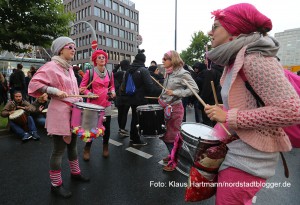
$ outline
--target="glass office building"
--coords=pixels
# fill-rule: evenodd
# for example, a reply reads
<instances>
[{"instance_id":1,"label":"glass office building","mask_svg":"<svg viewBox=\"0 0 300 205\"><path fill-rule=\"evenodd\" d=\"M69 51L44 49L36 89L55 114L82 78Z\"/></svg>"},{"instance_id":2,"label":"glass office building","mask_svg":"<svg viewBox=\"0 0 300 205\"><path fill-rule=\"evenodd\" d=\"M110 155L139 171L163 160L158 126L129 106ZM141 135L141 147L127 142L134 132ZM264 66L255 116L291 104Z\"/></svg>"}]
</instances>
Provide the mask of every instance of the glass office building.
<instances>
[{"instance_id":1,"label":"glass office building","mask_svg":"<svg viewBox=\"0 0 300 205\"><path fill-rule=\"evenodd\" d=\"M281 64L284 66L289 66L300 65L300 28L295 28L297 29L292 29L286 30L283 32L275 33L275 38L279 41L280 45L280 50L279 48L278 56L280 59Z\"/></svg>"},{"instance_id":2,"label":"glass office building","mask_svg":"<svg viewBox=\"0 0 300 205\"><path fill-rule=\"evenodd\" d=\"M107 65L107 69L112 69L114 65L125 59L131 60L136 55L138 46L136 42L136 37L139 31L139 13L135 8L135 4L128 0L64 0L65 11L73 12L76 16L76 19L70 31L70 36L75 42L77 46L76 55L72 63L80 66L84 70L90 67L90 58L93 50L91 46L92 41L96 39L98 43L98 48L107 52L109 56L109 62ZM95 32L92 31L93 28Z\"/></svg>"}]
</instances>

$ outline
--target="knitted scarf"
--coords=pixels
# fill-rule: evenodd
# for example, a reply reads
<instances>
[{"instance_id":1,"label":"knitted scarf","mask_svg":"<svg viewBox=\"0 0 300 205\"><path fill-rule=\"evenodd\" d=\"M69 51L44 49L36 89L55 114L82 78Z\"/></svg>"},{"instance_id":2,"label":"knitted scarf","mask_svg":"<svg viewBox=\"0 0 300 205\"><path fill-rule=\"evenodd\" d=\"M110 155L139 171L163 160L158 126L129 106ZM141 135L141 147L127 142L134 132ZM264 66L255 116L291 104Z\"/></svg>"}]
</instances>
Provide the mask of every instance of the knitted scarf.
<instances>
[{"instance_id":1,"label":"knitted scarf","mask_svg":"<svg viewBox=\"0 0 300 205\"><path fill-rule=\"evenodd\" d=\"M257 33L252 33L250 34L242 34L232 41L229 42L221 45L208 52L207 55L209 59L218 65L223 66L228 66L228 65L233 63L237 54L240 50L242 48L247 45L246 53L260 52L263 56L275 57L279 49L279 43L277 40L270 36L262 36L261 34Z\"/></svg>"},{"instance_id":2,"label":"knitted scarf","mask_svg":"<svg viewBox=\"0 0 300 205\"><path fill-rule=\"evenodd\" d=\"M54 56L50 59L55 62L61 66L68 71L70 67L72 67L71 63L70 65L71 61L67 61L63 59L59 56Z\"/></svg>"}]
</instances>

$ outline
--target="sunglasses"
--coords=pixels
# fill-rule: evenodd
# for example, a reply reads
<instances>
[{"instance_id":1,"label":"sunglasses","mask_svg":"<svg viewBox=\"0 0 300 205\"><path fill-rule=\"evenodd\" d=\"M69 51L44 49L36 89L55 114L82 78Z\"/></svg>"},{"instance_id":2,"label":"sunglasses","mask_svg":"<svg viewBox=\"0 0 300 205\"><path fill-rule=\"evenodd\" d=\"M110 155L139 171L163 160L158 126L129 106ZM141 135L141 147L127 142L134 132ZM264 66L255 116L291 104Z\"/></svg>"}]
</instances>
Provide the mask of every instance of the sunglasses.
<instances>
[{"instance_id":1,"label":"sunglasses","mask_svg":"<svg viewBox=\"0 0 300 205\"><path fill-rule=\"evenodd\" d=\"M101 60L105 60L106 59L105 56L98 56L97 59Z\"/></svg>"},{"instance_id":2,"label":"sunglasses","mask_svg":"<svg viewBox=\"0 0 300 205\"><path fill-rule=\"evenodd\" d=\"M162 60L164 61L171 60L170 58L165 58L165 56Z\"/></svg>"},{"instance_id":3,"label":"sunglasses","mask_svg":"<svg viewBox=\"0 0 300 205\"><path fill-rule=\"evenodd\" d=\"M76 47L71 45L67 45L63 47L70 50L74 49L72 50L76 51Z\"/></svg>"}]
</instances>

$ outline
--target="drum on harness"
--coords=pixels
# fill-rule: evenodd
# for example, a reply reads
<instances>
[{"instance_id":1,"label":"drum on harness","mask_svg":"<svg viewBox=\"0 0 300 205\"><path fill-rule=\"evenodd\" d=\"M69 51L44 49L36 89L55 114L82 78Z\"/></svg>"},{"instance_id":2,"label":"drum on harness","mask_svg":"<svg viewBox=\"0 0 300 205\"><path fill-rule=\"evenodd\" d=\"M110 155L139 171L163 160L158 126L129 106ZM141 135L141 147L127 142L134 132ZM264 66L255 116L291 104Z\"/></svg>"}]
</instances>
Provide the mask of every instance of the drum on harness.
<instances>
[{"instance_id":1,"label":"drum on harness","mask_svg":"<svg viewBox=\"0 0 300 205\"><path fill-rule=\"evenodd\" d=\"M199 161L203 160L203 157L208 149L212 147L219 146L221 143L217 138L212 135L213 128L203 124L197 123L182 123L181 127L182 145L179 149L177 154L178 156L178 163L176 169L184 175L189 176L191 166L195 166L199 168ZM214 164L206 164L202 167L204 171L214 171L220 167L214 168ZM209 162L204 161L207 163Z\"/></svg>"},{"instance_id":2,"label":"drum on harness","mask_svg":"<svg viewBox=\"0 0 300 205\"><path fill-rule=\"evenodd\" d=\"M164 113L163 109L160 105L156 104L149 104L147 105L138 106L137 108L138 124L137 126L139 134L144 136L145 137L162 137L166 131L165 128Z\"/></svg>"},{"instance_id":3,"label":"drum on harness","mask_svg":"<svg viewBox=\"0 0 300 205\"><path fill-rule=\"evenodd\" d=\"M77 102L73 104L72 113L71 124L72 132L74 133L84 141L86 142L90 142L91 141L95 138L99 136L104 134L104 129L103 124L105 112L105 108L101 106L90 103L81 102Z\"/></svg>"}]
</instances>

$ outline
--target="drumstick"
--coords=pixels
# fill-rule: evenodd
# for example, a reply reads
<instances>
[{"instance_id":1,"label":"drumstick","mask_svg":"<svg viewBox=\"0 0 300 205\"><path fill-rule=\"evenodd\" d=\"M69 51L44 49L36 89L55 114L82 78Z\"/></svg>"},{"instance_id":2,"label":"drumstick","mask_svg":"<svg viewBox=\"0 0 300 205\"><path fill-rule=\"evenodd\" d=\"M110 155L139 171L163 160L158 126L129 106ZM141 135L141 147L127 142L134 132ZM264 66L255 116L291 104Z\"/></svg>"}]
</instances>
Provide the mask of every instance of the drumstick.
<instances>
[{"instance_id":1,"label":"drumstick","mask_svg":"<svg viewBox=\"0 0 300 205\"><path fill-rule=\"evenodd\" d=\"M189 88L200 102L205 108L206 104L197 93L189 84L184 78L183 81ZM221 126L225 131L228 135L232 135L230 133L222 123L220 123Z\"/></svg>"},{"instance_id":2,"label":"drumstick","mask_svg":"<svg viewBox=\"0 0 300 205\"><path fill-rule=\"evenodd\" d=\"M216 89L215 88L214 83L215 82L211 81L211 85L214 97L215 103L218 107L218 101L216 93Z\"/></svg>"},{"instance_id":3,"label":"drumstick","mask_svg":"<svg viewBox=\"0 0 300 205\"><path fill-rule=\"evenodd\" d=\"M97 98L100 96L96 95L68 95L68 97L76 97L89 98Z\"/></svg>"},{"instance_id":4,"label":"drumstick","mask_svg":"<svg viewBox=\"0 0 300 205\"><path fill-rule=\"evenodd\" d=\"M154 97L146 96L143 98L154 99L158 99L160 97Z\"/></svg>"},{"instance_id":5,"label":"drumstick","mask_svg":"<svg viewBox=\"0 0 300 205\"><path fill-rule=\"evenodd\" d=\"M216 90L214 84L213 80L212 82L211 80L211 85L214 97L215 103L218 107L219 106L218 99L216 94ZM223 127L224 126L223 123L221 123L219 124ZM227 133L228 134L229 133L230 136L231 134L230 133L225 130Z\"/></svg>"},{"instance_id":6,"label":"drumstick","mask_svg":"<svg viewBox=\"0 0 300 205\"><path fill-rule=\"evenodd\" d=\"M155 78L150 75L151 79L152 78L164 91L165 89Z\"/></svg>"},{"instance_id":7,"label":"drumstick","mask_svg":"<svg viewBox=\"0 0 300 205\"><path fill-rule=\"evenodd\" d=\"M86 86L87 90L89 86L97 79L98 75L96 75L96 77Z\"/></svg>"}]
</instances>

